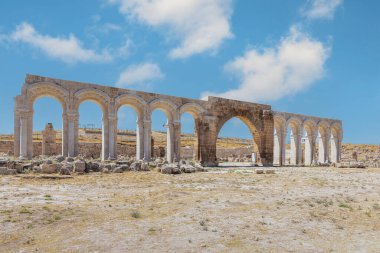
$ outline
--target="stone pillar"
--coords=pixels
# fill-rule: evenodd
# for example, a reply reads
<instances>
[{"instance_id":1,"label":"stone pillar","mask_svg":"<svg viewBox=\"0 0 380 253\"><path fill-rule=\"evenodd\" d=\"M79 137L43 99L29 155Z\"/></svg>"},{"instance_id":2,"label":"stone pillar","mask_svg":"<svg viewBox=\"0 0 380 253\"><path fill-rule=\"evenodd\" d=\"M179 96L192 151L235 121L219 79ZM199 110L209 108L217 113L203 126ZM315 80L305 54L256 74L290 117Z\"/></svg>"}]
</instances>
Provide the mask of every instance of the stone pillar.
<instances>
[{"instance_id":1,"label":"stone pillar","mask_svg":"<svg viewBox=\"0 0 380 253\"><path fill-rule=\"evenodd\" d=\"M318 162L323 163L329 162L329 150L330 136L329 131L325 131L327 132L323 134L319 134L318 139Z\"/></svg>"},{"instance_id":2,"label":"stone pillar","mask_svg":"<svg viewBox=\"0 0 380 253\"><path fill-rule=\"evenodd\" d=\"M297 156L296 161L296 165L302 165L302 135L301 131L298 131L297 137L296 148Z\"/></svg>"},{"instance_id":3,"label":"stone pillar","mask_svg":"<svg viewBox=\"0 0 380 253\"><path fill-rule=\"evenodd\" d=\"M103 113L102 124L102 144L101 159L103 160L107 160L109 156L109 142L110 130L109 125L108 114Z\"/></svg>"},{"instance_id":4,"label":"stone pillar","mask_svg":"<svg viewBox=\"0 0 380 253\"><path fill-rule=\"evenodd\" d=\"M274 164L281 166L285 164L286 141L286 133L283 128L285 127L282 127L280 128L275 129L274 140L274 159Z\"/></svg>"},{"instance_id":5,"label":"stone pillar","mask_svg":"<svg viewBox=\"0 0 380 253\"><path fill-rule=\"evenodd\" d=\"M310 133L306 135L305 144L305 165L308 166L312 165L314 163L315 145L315 138L316 138L314 133Z\"/></svg>"},{"instance_id":6,"label":"stone pillar","mask_svg":"<svg viewBox=\"0 0 380 253\"><path fill-rule=\"evenodd\" d=\"M261 130L260 131L259 136L260 134L260 142L255 141L255 142L258 146L259 150L259 158L258 156L260 163L264 166L273 166L273 158L274 128L274 122L273 115L271 110L263 110L262 113L262 121L263 125ZM254 135L254 139L258 139L255 137Z\"/></svg>"},{"instance_id":7,"label":"stone pillar","mask_svg":"<svg viewBox=\"0 0 380 253\"><path fill-rule=\"evenodd\" d=\"M199 146L200 142L199 137L200 139L200 121L198 118L194 120L195 124L194 129L195 141L193 149L193 159L196 161L200 161L200 150Z\"/></svg>"},{"instance_id":8,"label":"stone pillar","mask_svg":"<svg viewBox=\"0 0 380 253\"><path fill-rule=\"evenodd\" d=\"M173 131L174 147L174 151L173 158L178 161L180 160L181 156L180 157L181 139L181 126L180 121L175 121L173 124Z\"/></svg>"},{"instance_id":9,"label":"stone pillar","mask_svg":"<svg viewBox=\"0 0 380 253\"><path fill-rule=\"evenodd\" d=\"M325 162L328 163L329 163L331 159L330 158L330 143L331 135L331 131L329 128L326 132L326 135L324 140L325 144Z\"/></svg>"},{"instance_id":10,"label":"stone pillar","mask_svg":"<svg viewBox=\"0 0 380 253\"><path fill-rule=\"evenodd\" d=\"M143 136L144 144L144 160L146 161L150 161L151 159L151 154L152 150L151 143L151 120L149 119L145 119L143 123L144 123L143 132L144 130L144 138Z\"/></svg>"},{"instance_id":11,"label":"stone pillar","mask_svg":"<svg viewBox=\"0 0 380 253\"><path fill-rule=\"evenodd\" d=\"M337 137L335 136L331 136L330 143L331 149L330 147L331 157L331 162L333 163L337 163L339 160L339 155L338 157L339 151L339 141Z\"/></svg>"},{"instance_id":12,"label":"stone pillar","mask_svg":"<svg viewBox=\"0 0 380 253\"><path fill-rule=\"evenodd\" d=\"M61 134L62 142L62 155L63 157L67 157L68 153L68 142L67 144L68 136L68 130L67 132L68 126L68 122L67 115L68 114L64 113L62 115L62 130Z\"/></svg>"},{"instance_id":13,"label":"stone pillar","mask_svg":"<svg viewBox=\"0 0 380 253\"><path fill-rule=\"evenodd\" d=\"M20 114L20 158L23 159L28 159L28 118L27 111L26 113L25 111Z\"/></svg>"},{"instance_id":14,"label":"stone pillar","mask_svg":"<svg viewBox=\"0 0 380 253\"><path fill-rule=\"evenodd\" d=\"M281 151L281 166L285 165L286 161L286 133L287 135L286 130L286 129L284 126L282 130L282 134Z\"/></svg>"},{"instance_id":15,"label":"stone pillar","mask_svg":"<svg viewBox=\"0 0 380 253\"><path fill-rule=\"evenodd\" d=\"M20 155L20 112L15 110L14 117L14 157L19 157Z\"/></svg>"},{"instance_id":16,"label":"stone pillar","mask_svg":"<svg viewBox=\"0 0 380 253\"><path fill-rule=\"evenodd\" d=\"M296 165L297 163L297 142L298 144L297 138L297 134L295 134L294 135L293 130L291 130L290 137L290 165Z\"/></svg>"},{"instance_id":17,"label":"stone pillar","mask_svg":"<svg viewBox=\"0 0 380 253\"><path fill-rule=\"evenodd\" d=\"M67 113L63 117L62 149L63 156L74 157L77 155L78 137L77 138L78 131L77 126L78 118L78 114L76 111L72 111Z\"/></svg>"},{"instance_id":18,"label":"stone pillar","mask_svg":"<svg viewBox=\"0 0 380 253\"><path fill-rule=\"evenodd\" d=\"M144 157L144 122L142 119L138 118L136 122L136 159L138 160L142 160Z\"/></svg>"},{"instance_id":19,"label":"stone pillar","mask_svg":"<svg viewBox=\"0 0 380 253\"><path fill-rule=\"evenodd\" d=\"M297 129L291 128L290 145L291 145L290 156L290 165L298 165L302 164L302 149L301 142L302 136L300 132L300 130L297 126Z\"/></svg>"},{"instance_id":20,"label":"stone pillar","mask_svg":"<svg viewBox=\"0 0 380 253\"><path fill-rule=\"evenodd\" d=\"M168 121L167 124L167 143L166 154L167 158L166 158L169 163L171 163L173 162L174 154L174 141L175 143L174 136L174 124L172 121Z\"/></svg>"},{"instance_id":21,"label":"stone pillar","mask_svg":"<svg viewBox=\"0 0 380 253\"><path fill-rule=\"evenodd\" d=\"M109 145L108 150L109 152L105 154L108 154L107 158L110 160L113 160L117 158L116 155L115 137L117 137L117 120L115 115L113 114L109 114L108 121L109 141L108 139Z\"/></svg>"},{"instance_id":22,"label":"stone pillar","mask_svg":"<svg viewBox=\"0 0 380 253\"><path fill-rule=\"evenodd\" d=\"M34 111L32 110L27 113L27 149L28 156L27 154L28 159L32 159L33 157L33 115Z\"/></svg>"},{"instance_id":23,"label":"stone pillar","mask_svg":"<svg viewBox=\"0 0 380 253\"><path fill-rule=\"evenodd\" d=\"M42 131L42 155L48 156L55 155L56 155L56 132L53 127L52 123L48 123L46 126L44 131Z\"/></svg>"},{"instance_id":24,"label":"stone pillar","mask_svg":"<svg viewBox=\"0 0 380 253\"><path fill-rule=\"evenodd\" d=\"M216 154L217 129L217 118L213 116L203 116L201 120L198 121L199 127L199 137L200 161L203 166L217 166L218 164Z\"/></svg>"},{"instance_id":25,"label":"stone pillar","mask_svg":"<svg viewBox=\"0 0 380 253\"><path fill-rule=\"evenodd\" d=\"M281 166L285 164L285 160L286 142L286 132L284 131L284 127L279 127L275 128L274 134L273 161L274 159L273 163L277 165Z\"/></svg>"}]
</instances>

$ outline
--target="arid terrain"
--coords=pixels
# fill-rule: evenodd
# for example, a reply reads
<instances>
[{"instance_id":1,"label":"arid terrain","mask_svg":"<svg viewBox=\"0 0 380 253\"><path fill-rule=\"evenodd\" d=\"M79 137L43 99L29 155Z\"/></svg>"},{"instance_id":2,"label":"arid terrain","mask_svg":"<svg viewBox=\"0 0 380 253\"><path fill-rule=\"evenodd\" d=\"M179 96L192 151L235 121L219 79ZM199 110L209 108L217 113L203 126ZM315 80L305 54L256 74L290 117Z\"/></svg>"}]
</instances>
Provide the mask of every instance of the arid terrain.
<instances>
[{"instance_id":1,"label":"arid terrain","mask_svg":"<svg viewBox=\"0 0 380 253\"><path fill-rule=\"evenodd\" d=\"M47 179L37 175L1 176L0 183L0 252L275 252L380 252L380 169L354 169L290 167L275 168L276 174L255 174L254 168L244 167L211 168L208 172L189 174L167 175L156 172L128 172L120 174L93 173L58 179Z\"/></svg>"}]
</instances>

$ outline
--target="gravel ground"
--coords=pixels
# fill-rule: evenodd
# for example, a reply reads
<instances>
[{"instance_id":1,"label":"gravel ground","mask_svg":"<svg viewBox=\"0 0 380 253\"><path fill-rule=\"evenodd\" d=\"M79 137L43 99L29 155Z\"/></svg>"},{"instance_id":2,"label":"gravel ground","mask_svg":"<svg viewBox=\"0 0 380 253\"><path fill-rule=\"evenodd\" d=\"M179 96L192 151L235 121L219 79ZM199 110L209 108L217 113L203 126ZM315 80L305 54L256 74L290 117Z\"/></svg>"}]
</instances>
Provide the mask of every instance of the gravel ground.
<instances>
[{"instance_id":1,"label":"gravel ground","mask_svg":"<svg viewBox=\"0 0 380 253\"><path fill-rule=\"evenodd\" d=\"M207 173L164 175L157 172L128 172L120 174L105 174L95 173L62 179L48 179L30 175L0 177L0 252L212 252L380 252L380 169L341 169L331 168L281 167L275 168L276 174L255 174L254 168L246 167L211 168Z\"/></svg>"}]
</instances>

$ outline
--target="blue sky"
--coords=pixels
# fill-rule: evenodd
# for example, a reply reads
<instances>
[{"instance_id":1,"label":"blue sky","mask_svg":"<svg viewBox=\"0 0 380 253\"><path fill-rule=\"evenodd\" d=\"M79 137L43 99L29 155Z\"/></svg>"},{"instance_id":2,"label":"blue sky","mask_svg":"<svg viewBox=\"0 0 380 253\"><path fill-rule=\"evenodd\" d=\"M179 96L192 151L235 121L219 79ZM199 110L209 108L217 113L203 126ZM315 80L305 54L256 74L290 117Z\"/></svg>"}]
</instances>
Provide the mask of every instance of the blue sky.
<instances>
[{"instance_id":1,"label":"blue sky","mask_svg":"<svg viewBox=\"0 0 380 253\"><path fill-rule=\"evenodd\" d=\"M380 1L328 0L186 0L181 1L161 0L86 0L76 1L58 0L54 1L42 0L3 0L0 4L0 85L2 89L0 96L0 133L11 133L13 129L13 97L19 94L26 73L79 81L96 83L186 97L199 98L209 94L271 104L275 110L342 119L344 126L344 141L354 143L369 143L380 144L380 28ZM62 111L57 101L47 98L36 101L34 130L40 129L48 122L52 122L56 128L60 128ZM101 125L101 111L96 105L86 101L80 108L80 123ZM249 137L248 129L236 120L232 120L223 129L222 134L226 136ZM132 110L123 108L119 115L119 128L133 128L136 117ZM153 126L154 130L163 130L164 114L154 111ZM193 125L191 117L186 114L182 120L184 132L191 132Z\"/></svg>"}]
</instances>

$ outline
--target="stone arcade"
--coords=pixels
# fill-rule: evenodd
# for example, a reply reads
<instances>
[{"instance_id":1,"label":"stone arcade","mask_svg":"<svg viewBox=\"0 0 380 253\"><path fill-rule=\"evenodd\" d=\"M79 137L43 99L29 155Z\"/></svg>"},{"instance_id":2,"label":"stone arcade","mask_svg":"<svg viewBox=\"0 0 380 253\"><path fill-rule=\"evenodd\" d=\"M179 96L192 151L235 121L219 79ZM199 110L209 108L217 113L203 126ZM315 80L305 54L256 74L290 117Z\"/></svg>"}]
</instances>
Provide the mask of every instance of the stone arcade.
<instances>
[{"instance_id":1,"label":"stone arcade","mask_svg":"<svg viewBox=\"0 0 380 253\"><path fill-rule=\"evenodd\" d=\"M260 164L265 166L285 164L286 138L288 126L291 130L291 145L290 164L295 165L310 165L316 161L316 151L318 146L318 162L339 162L342 139L342 121L288 113L272 111L271 106L267 105L238 101L214 97L208 97L207 101L130 90L85 83L62 80L27 74L21 95L15 97L14 122L14 155L26 159L31 159L33 155L33 106L36 99L45 96L53 97L61 103L63 111L62 142L62 156L67 157L74 157L78 155L78 126L79 116L78 109L81 103L89 100L95 102L101 107L103 115L102 130L102 148L101 159L117 159L116 147L117 127L117 112L121 106L128 105L136 111L138 117L136 131L136 158L149 161L151 157L151 113L158 108L165 113L168 120L167 125L167 160L171 162L180 158L180 134L181 130L180 121L181 115L186 112L191 114L195 120L195 126L196 144L194 148L194 158L206 166L217 165L216 150L216 143L219 131L228 120L234 117L241 119L249 128L254 140L254 151L257 155L257 160ZM304 129L306 133L304 155L302 160L302 146L301 141Z\"/></svg>"}]
</instances>

